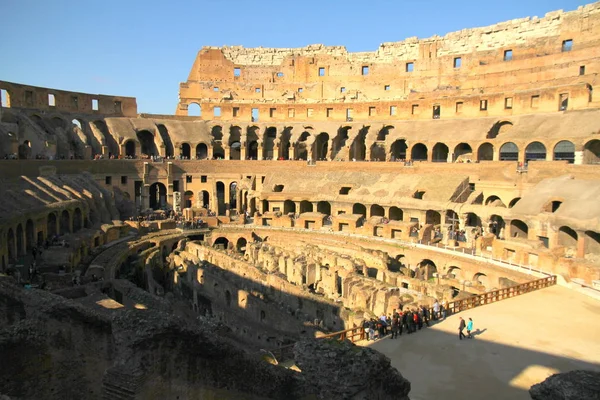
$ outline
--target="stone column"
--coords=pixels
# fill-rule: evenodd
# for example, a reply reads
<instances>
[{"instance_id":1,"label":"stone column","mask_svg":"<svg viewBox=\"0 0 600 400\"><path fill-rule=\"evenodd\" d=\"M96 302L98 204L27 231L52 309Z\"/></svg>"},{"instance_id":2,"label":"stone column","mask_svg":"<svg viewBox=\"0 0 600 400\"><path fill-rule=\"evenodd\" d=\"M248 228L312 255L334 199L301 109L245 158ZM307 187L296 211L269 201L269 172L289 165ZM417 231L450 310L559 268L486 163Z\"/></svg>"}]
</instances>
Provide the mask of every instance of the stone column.
<instances>
[{"instance_id":1,"label":"stone column","mask_svg":"<svg viewBox=\"0 0 600 400\"><path fill-rule=\"evenodd\" d=\"M493 152L493 161L499 161L500 159L500 145L499 147L498 145L494 147Z\"/></svg>"},{"instance_id":2,"label":"stone column","mask_svg":"<svg viewBox=\"0 0 600 400\"><path fill-rule=\"evenodd\" d=\"M453 163L454 161L454 153L450 152L448 152L447 161L447 163Z\"/></svg>"},{"instance_id":3,"label":"stone column","mask_svg":"<svg viewBox=\"0 0 600 400\"><path fill-rule=\"evenodd\" d=\"M291 143L289 150L289 159L291 160L295 160L295 146L292 144Z\"/></svg>"},{"instance_id":4,"label":"stone column","mask_svg":"<svg viewBox=\"0 0 600 400\"><path fill-rule=\"evenodd\" d=\"M226 160L230 160L230 147L228 146L223 146L224 154L224 159Z\"/></svg>"},{"instance_id":5,"label":"stone column","mask_svg":"<svg viewBox=\"0 0 600 400\"><path fill-rule=\"evenodd\" d=\"M586 237L585 232L580 231L576 231L578 236L577 247L577 257L582 259L585 255L585 245Z\"/></svg>"},{"instance_id":6,"label":"stone column","mask_svg":"<svg viewBox=\"0 0 600 400\"><path fill-rule=\"evenodd\" d=\"M278 144L274 144L273 153L273 160L278 160L279 158L279 142Z\"/></svg>"},{"instance_id":7,"label":"stone column","mask_svg":"<svg viewBox=\"0 0 600 400\"><path fill-rule=\"evenodd\" d=\"M223 182L224 184L224 201L226 212L230 209L230 183L227 183Z\"/></svg>"},{"instance_id":8,"label":"stone column","mask_svg":"<svg viewBox=\"0 0 600 400\"><path fill-rule=\"evenodd\" d=\"M262 160L263 158L263 144L260 140L258 143L257 156L257 160Z\"/></svg>"},{"instance_id":9,"label":"stone column","mask_svg":"<svg viewBox=\"0 0 600 400\"><path fill-rule=\"evenodd\" d=\"M109 150L108 146L104 146L106 145L102 146L101 147L101 154L105 156L108 156L109 152ZM125 153L125 147L124 145L120 145L120 152L123 156ZM119 155L114 155L117 156Z\"/></svg>"},{"instance_id":10,"label":"stone column","mask_svg":"<svg viewBox=\"0 0 600 400\"><path fill-rule=\"evenodd\" d=\"M149 207L149 189L150 185L145 183L144 183L142 187L141 201L142 206L142 210L148 209Z\"/></svg>"},{"instance_id":11,"label":"stone column","mask_svg":"<svg viewBox=\"0 0 600 400\"><path fill-rule=\"evenodd\" d=\"M584 158L584 152L582 151L575 151L574 154L574 163L575 165L579 165L583 164Z\"/></svg>"},{"instance_id":12,"label":"stone column","mask_svg":"<svg viewBox=\"0 0 600 400\"><path fill-rule=\"evenodd\" d=\"M214 154L214 146L212 145L208 146L207 147L207 155L208 159L212 159Z\"/></svg>"}]
</instances>

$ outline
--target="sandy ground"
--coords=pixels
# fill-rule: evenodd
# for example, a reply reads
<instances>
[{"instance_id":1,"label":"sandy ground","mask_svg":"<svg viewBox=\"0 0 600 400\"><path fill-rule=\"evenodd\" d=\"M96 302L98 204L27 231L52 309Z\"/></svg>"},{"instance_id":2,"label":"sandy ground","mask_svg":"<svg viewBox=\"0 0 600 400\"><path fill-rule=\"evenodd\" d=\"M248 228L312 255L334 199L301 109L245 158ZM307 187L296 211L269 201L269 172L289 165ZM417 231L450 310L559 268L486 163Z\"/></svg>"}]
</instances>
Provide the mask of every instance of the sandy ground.
<instances>
[{"instance_id":1,"label":"sandy ground","mask_svg":"<svg viewBox=\"0 0 600 400\"><path fill-rule=\"evenodd\" d=\"M404 334L398 339L392 340L388 337L376 342L364 343L389 356L393 364L413 385L409 395L412 400L446 399L450 400L475 399L531 399L527 391L530 386L543 380L553 373L579 369L600 370L600 302L562 287L555 286L463 312L411 335ZM459 341L458 335L459 316L473 319L476 338Z\"/></svg>"}]
</instances>

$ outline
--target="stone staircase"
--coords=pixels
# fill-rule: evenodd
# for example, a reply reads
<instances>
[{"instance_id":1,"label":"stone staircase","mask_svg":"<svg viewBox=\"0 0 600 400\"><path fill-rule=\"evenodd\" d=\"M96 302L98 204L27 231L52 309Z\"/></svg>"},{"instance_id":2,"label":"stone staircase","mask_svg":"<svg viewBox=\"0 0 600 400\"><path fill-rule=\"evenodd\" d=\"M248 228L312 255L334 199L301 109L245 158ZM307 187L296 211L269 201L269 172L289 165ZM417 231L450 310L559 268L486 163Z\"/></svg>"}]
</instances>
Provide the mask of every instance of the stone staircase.
<instances>
[{"instance_id":1,"label":"stone staircase","mask_svg":"<svg viewBox=\"0 0 600 400\"><path fill-rule=\"evenodd\" d=\"M145 377L142 371L138 369L131 371L122 366L118 366L107 369L103 378L102 389L102 400L134 400L138 392L139 392L145 381Z\"/></svg>"}]
</instances>

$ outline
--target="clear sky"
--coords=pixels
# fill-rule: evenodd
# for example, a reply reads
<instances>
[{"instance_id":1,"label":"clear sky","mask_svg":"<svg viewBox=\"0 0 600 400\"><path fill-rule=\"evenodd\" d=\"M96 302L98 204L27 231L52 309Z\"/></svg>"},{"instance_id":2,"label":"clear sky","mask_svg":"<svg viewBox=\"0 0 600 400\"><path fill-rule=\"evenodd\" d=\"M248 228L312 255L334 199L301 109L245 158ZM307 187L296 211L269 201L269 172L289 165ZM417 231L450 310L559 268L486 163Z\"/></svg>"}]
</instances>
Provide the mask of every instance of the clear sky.
<instances>
[{"instance_id":1,"label":"clear sky","mask_svg":"<svg viewBox=\"0 0 600 400\"><path fill-rule=\"evenodd\" d=\"M242 45L248 47L302 47L309 44L344 45L350 51L374 51L382 42L399 41L416 35L421 38L528 16L543 16L547 12L560 9L571 10L592 1L584 0L362 0L196 0L192 1L170 0L0 0L0 28L3 34L0 40L0 80L75 91L137 97L139 112L173 114L177 105L179 82L185 81L197 52L203 46Z\"/></svg>"}]
</instances>

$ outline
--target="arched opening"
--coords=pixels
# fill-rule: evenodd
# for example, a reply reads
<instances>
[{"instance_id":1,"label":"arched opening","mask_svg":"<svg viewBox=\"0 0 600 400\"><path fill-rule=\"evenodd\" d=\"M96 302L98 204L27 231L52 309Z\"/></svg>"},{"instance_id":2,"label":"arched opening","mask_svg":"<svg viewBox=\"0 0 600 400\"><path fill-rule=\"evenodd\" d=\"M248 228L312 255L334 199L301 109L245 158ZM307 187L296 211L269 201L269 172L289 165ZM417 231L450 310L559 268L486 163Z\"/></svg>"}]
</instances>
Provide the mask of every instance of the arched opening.
<instances>
[{"instance_id":1,"label":"arched opening","mask_svg":"<svg viewBox=\"0 0 600 400\"><path fill-rule=\"evenodd\" d=\"M354 205L353 203L352 213L356 215L364 215L362 216L366 218L366 206L360 203L355 203Z\"/></svg>"},{"instance_id":2,"label":"arched opening","mask_svg":"<svg viewBox=\"0 0 600 400\"><path fill-rule=\"evenodd\" d=\"M390 220L401 221L403 220L403 210L397 207L393 206L392 206L389 211L389 218Z\"/></svg>"},{"instance_id":3,"label":"arched opening","mask_svg":"<svg viewBox=\"0 0 600 400\"><path fill-rule=\"evenodd\" d=\"M384 217L385 215L385 211L383 207L377 204L373 204L370 209L370 213L371 217L376 216Z\"/></svg>"},{"instance_id":4,"label":"arched opening","mask_svg":"<svg viewBox=\"0 0 600 400\"><path fill-rule=\"evenodd\" d=\"M484 143L479 146L477 156L477 160L480 161L492 161L493 159L493 153L494 149L492 144L490 143Z\"/></svg>"},{"instance_id":5,"label":"arched opening","mask_svg":"<svg viewBox=\"0 0 600 400\"><path fill-rule=\"evenodd\" d=\"M329 136L327 132L322 132L317 136L314 145L314 149L313 154L315 160L326 160L328 157L328 146Z\"/></svg>"},{"instance_id":6,"label":"arched opening","mask_svg":"<svg viewBox=\"0 0 600 400\"><path fill-rule=\"evenodd\" d=\"M426 219L425 217L426 224L436 225L440 225L441 223L441 215L439 212L432 210L427 210L426 213Z\"/></svg>"},{"instance_id":7,"label":"arched opening","mask_svg":"<svg viewBox=\"0 0 600 400\"><path fill-rule=\"evenodd\" d=\"M522 199L519 197L516 198L510 201L508 208L512 208Z\"/></svg>"},{"instance_id":8,"label":"arched opening","mask_svg":"<svg viewBox=\"0 0 600 400\"><path fill-rule=\"evenodd\" d=\"M154 136L149 130L143 130L136 133L137 138L140 143L141 147L141 152L143 155L154 156L158 155L158 151L156 145L154 141Z\"/></svg>"},{"instance_id":9,"label":"arched opening","mask_svg":"<svg viewBox=\"0 0 600 400\"><path fill-rule=\"evenodd\" d=\"M304 200L300 202L300 213L313 212L313 206L311 202Z\"/></svg>"},{"instance_id":10,"label":"arched opening","mask_svg":"<svg viewBox=\"0 0 600 400\"><path fill-rule=\"evenodd\" d=\"M458 230L460 226L459 225L459 221L458 214L453 210L446 210L445 217L445 224L453 229Z\"/></svg>"},{"instance_id":11,"label":"arched opening","mask_svg":"<svg viewBox=\"0 0 600 400\"><path fill-rule=\"evenodd\" d=\"M26 222L25 231L25 244L26 252L29 253L32 249L34 247L35 241L34 222L30 219L29 218Z\"/></svg>"},{"instance_id":12,"label":"arched opening","mask_svg":"<svg viewBox=\"0 0 600 400\"><path fill-rule=\"evenodd\" d=\"M366 135L368 131L368 128L362 128L359 132L355 138L350 148L350 159L358 161L364 161L366 156L366 145L365 141Z\"/></svg>"},{"instance_id":13,"label":"arched opening","mask_svg":"<svg viewBox=\"0 0 600 400\"><path fill-rule=\"evenodd\" d=\"M174 147L171 138L167 129L165 125L161 124L158 124L157 127L158 130L163 143L165 147L165 156L168 157L173 157L174 155Z\"/></svg>"},{"instance_id":14,"label":"arched opening","mask_svg":"<svg viewBox=\"0 0 600 400\"><path fill-rule=\"evenodd\" d=\"M225 186L223 182L219 181L216 184L217 197L218 211L218 215L225 215L226 211L225 196Z\"/></svg>"},{"instance_id":15,"label":"arched opening","mask_svg":"<svg viewBox=\"0 0 600 400\"><path fill-rule=\"evenodd\" d=\"M220 237L216 239L213 244L213 247L222 250L227 250L229 245L229 240L225 237Z\"/></svg>"},{"instance_id":16,"label":"arched opening","mask_svg":"<svg viewBox=\"0 0 600 400\"><path fill-rule=\"evenodd\" d=\"M167 203L166 199L167 195L167 190L165 185L161 183L157 182L150 185L149 190L149 207L155 210L166 208ZM191 207L186 204L184 199L184 208Z\"/></svg>"},{"instance_id":17,"label":"arched opening","mask_svg":"<svg viewBox=\"0 0 600 400\"><path fill-rule=\"evenodd\" d=\"M454 156L453 154L454 161L459 162L473 161L473 153L472 149L470 145L466 143L459 143L454 149Z\"/></svg>"},{"instance_id":18,"label":"arched opening","mask_svg":"<svg viewBox=\"0 0 600 400\"><path fill-rule=\"evenodd\" d=\"M526 162L538 160L546 160L546 149L544 145L540 142L532 142L526 147L525 152L525 160Z\"/></svg>"},{"instance_id":19,"label":"arched opening","mask_svg":"<svg viewBox=\"0 0 600 400\"><path fill-rule=\"evenodd\" d=\"M7 233L7 241L8 253L8 257L10 261L16 259L15 238L14 232L13 231L10 227Z\"/></svg>"},{"instance_id":20,"label":"arched opening","mask_svg":"<svg viewBox=\"0 0 600 400\"><path fill-rule=\"evenodd\" d=\"M21 256L24 255L23 238L23 229L21 224L18 224L16 230L16 243L17 249L16 247L17 252L17 256Z\"/></svg>"},{"instance_id":21,"label":"arched opening","mask_svg":"<svg viewBox=\"0 0 600 400\"><path fill-rule=\"evenodd\" d=\"M136 156L136 148L135 141L134 141L130 139L125 142L125 153L126 157L135 158Z\"/></svg>"},{"instance_id":22,"label":"arched opening","mask_svg":"<svg viewBox=\"0 0 600 400\"><path fill-rule=\"evenodd\" d=\"M231 182L229 186L229 191L230 195L229 202L229 208L232 209L237 209L237 183L235 182Z\"/></svg>"},{"instance_id":23,"label":"arched opening","mask_svg":"<svg viewBox=\"0 0 600 400\"><path fill-rule=\"evenodd\" d=\"M73 216L73 232L77 232L82 229L83 225L83 221L81 209L79 208L75 208Z\"/></svg>"},{"instance_id":24,"label":"arched opening","mask_svg":"<svg viewBox=\"0 0 600 400\"><path fill-rule=\"evenodd\" d=\"M310 136L309 132L304 131L300 136L300 137L296 145L296 159L299 160L307 160L308 158L307 141Z\"/></svg>"},{"instance_id":25,"label":"arched opening","mask_svg":"<svg viewBox=\"0 0 600 400\"><path fill-rule=\"evenodd\" d=\"M187 143L182 143L180 146L180 155L183 159L187 159L189 160L191 156L191 146Z\"/></svg>"},{"instance_id":26,"label":"arched opening","mask_svg":"<svg viewBox=\"0 0 600 400\"><path fill-rule=\"evenodd\" d=\"M595 255L600 254L600 233L593 231L585 231L584 252L586 255L590 254Z\"/></svg>"},{"instance_id":27,"label":"arched opening","mask_svg":"<svg viewBox=\"0 0 600 400\"><path fill-rule=\"evenodd\" d=\"M259 146L257 141L251 141L248 146L248 159L253 160L257 160L258 158L258 148Z\"/></svg>"},{"instance_id":28,"label":"arched opening","mask_svg":"<svg viewBox=\"0 0 600 400\"><path fill-rule=\"evenodd\" d=\"M494 195L490 195L485 201L485 205L488 206L497 207L501 207L506 208L506 206L498 196Z\"/></svg>"},{"instance_id":29,"label":"arched opening","mask_svg":"<svg viewBox=\"0 0 600 400\"><path fill-rule=\"evenodd\" d=\"M191 208L193 205L194 197L194 193L191 191L189 190L184 192L183 201L183 208Z\"/></svg>"},{"instance_id":30,"label":"arched opening","mask_svg":"<svg viewBox=\"0 0 600 400\"><path fill-rule=\"evenodd\" d=\"M588 142L584 145L583 156L583 160L584 164L600 164L600 140L595 139Z\"/></svg>"},{"instance_id":31,"label":"arched opening","mask_svg":"<svg viewBox=\"0 0 600 400\"><path fill-rule=\"evenodd\" d=\"M338 160L343 160L345 155L344 154L340 155L340 151L345 147L347 142L349 138L349 134L348 133L351 128L346 126L339 128L337 134L332 142L332 153L331 158Z\"/></svg>"},{"instance_id":32,"label":"arched opening","mask_svg":"<svg viewBox=\"0 0 600 400\"><path fill-rule=\"evenodd\" d=\"M517 161L518 159L518 146L515 144L511 142L506 142L508 143L503 144L500 149L500 161Z\"/></svg>"},{"instance_id":33,"label":"arched opening","mask_svg":"<svg viewBox=\"0 0 600 400\"><path fill-rule=\"evenodd\" d=\"M528 225L524 222L520 220L516 219L511 221L510 228L511 228L510 233L511 237L516 238L520 238L527 239L528 237Z\"/></svg>"},{"instance_id":34,"label":"arched opening","mask_svg":"<svg viewBox=\"0 0 600 400\"><path fill-rule=\"evenodd\" d=\"M449 149L448 148L444 143L436 143L433 148L432 153L432 161L435 162L447 162L448 160Z\"/></svg>"},{"instance_id":35,"label":"arched opening","mask_svg":"<svg viewBox=\"0 0 600 400\"><path fill-rule=\"evenodd\" d=\"M188 103L187 115L190 116L201 116L201 108L199 104L197 103L190 103L189 105Z\"/></svg>"},{"instance_id":36,"label":"arched opening","mask_svg":"<svg viewBox=\"0 0 600 400\"><path fill-rule=\"evenodd\" d=\"M501 216L497 215L492 215L490 218L489 224L488 226L490 233L494 234L497 237L504 239L503 232L504 234L505 223L504 219Z\"/></svg>"},{"instance_id":37,"label":"arched opening","mask_svg":"<svg viewBox=\"0 0 600 400\"><path fill-rule=\"evenodd\" d=\"M52 213L49 213L47 219L47 237L51 238L52 236L57 234L57 219L56 214Z\"/></svg>"},{"instance_id":38,"label":"arched opening","mask_svg":"<svg viewBox=\"0 0 600 400\"><path fill-rule=\"evenodd\" d=\"M574 255L577 249L578 235L574 230L567 226L563 226L559 228L558 237L558 244L564 247L569 250L570 250L571 254L564 254L567 255Z\"/></svg>"},{"instance_id":39,"label":"arched opening","mask_svg":"<svg viewBox=\"0 0 600 400\"><path fill-rule=\"evenodd\" d=\"M461 268L460 268L456 266L449 266L447 274L449 279L463 280L463 274Z\"/></svg>"},{"instance_id":40,"label":"arched opening","mask_svg":"<svg viewBox=\"0 0 600 400\"><path fill-rule=\"evenodd\" d=\"M500 135L505 133L511 129L513 125L511 122L507 121L497 121L488 132L486 137L489 139L493 139Z\"/></svg>"},{"instance_id":41,"label":"arched opening","mask_svg":"<svg viewBox=\"0 0 600 400\"><path fill-rule=\"evenodd\" d=\"M437 273L437 268L434 262L428 259L423 259L417 266L415 273L415 279L429 280L434 278L434 273Z\"/></svg>"},{"instance_id":42,"label":"arched opening","mask_svg":"<svg viewBox=\"0 0 600 400\"><path fill-rule=\"evenodd\" d=\"M391 159L394 160L405 160L406 158L407 146L406 141L407 140L401 139L394 141L391 146L390 151Z\"/></svg>"},{"instance_id":43,"label":"arched opening","mask_svg":"<svg viewBox=\"0 0 600 400\"><path fill-rule=\"evenodd\" d=\"M27 159L31 158L31 144L29 140L25 140L18 148L18 158L21 159Z\"/></svg>"},{"instance_id":44,"label":"arched opening","mask_svg":"<svg viewBox=\"0 0 600 400\"><path fill-rule=\"evenodd\" d=\"M573 143L564 139L563 141L558 142L554 148L553 159L556 160L566 160L570 163L574 163L575 157L575 147Z\"/></svg>"},{"instance_id":45,"label":"arched opening","mask_svg":"<svg viewBox=\"0 0 600 400\"><path fill-rule=\"evenodd\" d=\"M233 160L240 160L241 158L241 143L238 141L231 143L230 150L230 159Z\"/></svg>"},{"instance_id":46,"label":"arched opening","mask_svg":"<svg viewBox=\"0 0 600 400\"><path fill-rule=\"evenodd\" d=\"M290 160L290 152L291 142L290 144L291 136L291 127L285 127L280 135L279 154L279 160Z\"/></svg>"},{"instance_id":47,"label":"arched opening","mask_svg":"<svg viewBox=\"0 0 600 400\"><path fill-rule=\"evenodd\" d=\"M416 161L426 161L428 156L428 150L427 148L424 144L418 143L412 147L411 154L411 160Z\"/></svg>"},{"instance_id":48,"label":"arched opening","mask_svg":"<svg viewBox=\"0 0 600 400\"><path fill-rule=\"evenodd\" d=\"M331 215L331 206L329 202L325 201L319 201L317 204L317 211L323 214L327 215Z\"/></svg>"},{"instance_id":49,"label":"arched opening","mask_svg":"<svg viewBox=\"0 0 600 400\"><path fill-rule=\"evenodd\" d=\"M208 191L204 190L200 192L199 198L201 199L202 203L198 205L200 206L198 207L210 209L210 196Z\"/></svg>"},{"instance_id":50,"label":"arched opening","mask_svg":"<svg viewBox=\"0 0 600 400\"><path fill-rule=\"evenodd\" d=\"M277 137L277 129L274 127L269 127L266 131L264 136L263 147L263 159L269 160L273 159L274 153L274 143Z\"/></svg>"},{"instance_id":51,"label":"arched opening","mask_svg":"<svg viewBox=\"0 0 600 400\"><path fill-rule=\"evenodd\" d=\"M487 289L489 286L489 280L486 274L482 273L476 273L473 277L473 283L474 283L480 286L484 286Z\"/></svg>"},{"instance_id":52,"label":"arched opening","mask_svg":"<svg viewBox=\"0 0 600 400\"><path fill-rule=\"evenodd\" d=\"M196 156L195 156L197 160L204 160L208 158L208 148L206 144L204 143L199 143L196 147Z\"/></svg>"},{"instance_id":53,"label":"arched opening","mask_svg":"<svg viewBox=\"0 0 600 400\"><path fill-rule=\"evenodd\" d=\"M106 123L102 120L91 121L93 122L90 125L93 135L96 140L96 145L94 151L100 153L100 146L105 144L108 148L109 156L116 156L120 154L120 151L118 143L109 131ZM135 153L135 146L134 148L134 155Z\"/></svg>"},{"instance_id":54,"label":"arched opening","mask_svg":"<svg viewBox=\"0 0 600 400\"><path fill-rule=\"evenodd\" d=\"M70 227L71 225L70 215L68 211L67 210L63 210L61 214L60 223L60 233L61 235L72 232Z\"/></svg>"},{"instance_id":55,"label":"arched opening","mask_svg":"<svg viewBox=\"0 0 600 400\"><path fill-rule=\"evenodd\" d=\"M465 225L469 227L481 227L482 223L481 218L476 214L470 212L466 214L466 223Z\"/></svg>"},{"instance_id":56,"label":"arched opening","mask_svg":"<svg viewBox=\"0 0 600 400\"><path fill-rule=\"evenodd\" d=\"M226 290L225 293L225 297L226 305L227 307L231 307L232 298L231 294L229 290Z\"/></svg>"},{"instance_id":57,"label":"arched opening","mask_svg":"<svg viewBox=\"0 0 600 400\"><path fill-rule=\"evenodd\" d=\"M246 248L247 244L247 240L245 238L241 237L237 240L236 245L236 250L240 253L245 253Z\"/></svg>"},{"instance_id":58,"label":"arched opening","mask_svg":"<svg viewBox=\"0 0 600 400\"><path fill-rule=\"evenodd\" d=\"M296 212L296 207L295 202L294 202L290 200L285 200L284 202L284 206L283 210L284 214L295 214Z\"/></svg>"}]
</instances>

